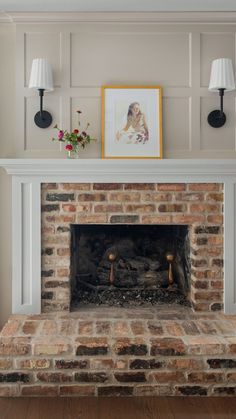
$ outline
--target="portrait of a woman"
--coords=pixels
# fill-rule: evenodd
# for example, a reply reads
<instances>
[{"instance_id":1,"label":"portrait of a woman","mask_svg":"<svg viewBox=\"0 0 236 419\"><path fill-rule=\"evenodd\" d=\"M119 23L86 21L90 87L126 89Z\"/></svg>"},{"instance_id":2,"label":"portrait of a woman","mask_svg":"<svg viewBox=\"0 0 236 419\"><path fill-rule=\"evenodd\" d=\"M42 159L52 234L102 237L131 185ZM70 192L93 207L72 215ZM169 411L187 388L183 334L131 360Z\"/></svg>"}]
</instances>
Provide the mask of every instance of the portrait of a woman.
<instances>
[{"instance_id":1,"label":"portrait of a woman","mask_svg":"<svg viewBox=\"0 0 236 419\"><path fill-rule=\"evenodd\" d=\"M116 141L125 144L145 144L149 139L149 133L145 115L141 109L140 103L134 102L129 105L127 113L120 129L117 130L116 135Z\"/></svg>"},{"instance_id":2,"label":"portrait of a woman","mask_svg":"<svg viewBox=\"0 0 236 419\"><path fill-rule=\"evenodd\" d=\"M116 158L123 159L136 158L138 159L147 158L151 159L156 158L162 158L162 95L160 86L102 86L102 158Z\"/></svg>"}]
</instances>

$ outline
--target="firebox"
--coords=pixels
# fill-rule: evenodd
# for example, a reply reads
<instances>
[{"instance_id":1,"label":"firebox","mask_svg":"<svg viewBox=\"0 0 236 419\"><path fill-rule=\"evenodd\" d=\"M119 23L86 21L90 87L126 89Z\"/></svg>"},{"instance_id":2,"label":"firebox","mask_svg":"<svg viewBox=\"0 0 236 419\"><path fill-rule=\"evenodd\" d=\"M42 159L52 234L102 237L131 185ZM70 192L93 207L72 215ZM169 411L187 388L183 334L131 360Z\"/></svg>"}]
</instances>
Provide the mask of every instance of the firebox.
<instances>
[{"instance_id":1,"label":"firebox","mask_svg":"<svg viewBox=\"0 0 236 419\"><path fill-rule=\"evenodd\" d=\"M72 224L71 229L71 288L72 294L71 308L75 309L85 305L97 306L101 305L127 307L177 303L186 305L190 304L188 299L190 279L189 241L188 226L184 225L131 225L125 224L119 225L105 224Z\"/></svg>"}]
</instances>

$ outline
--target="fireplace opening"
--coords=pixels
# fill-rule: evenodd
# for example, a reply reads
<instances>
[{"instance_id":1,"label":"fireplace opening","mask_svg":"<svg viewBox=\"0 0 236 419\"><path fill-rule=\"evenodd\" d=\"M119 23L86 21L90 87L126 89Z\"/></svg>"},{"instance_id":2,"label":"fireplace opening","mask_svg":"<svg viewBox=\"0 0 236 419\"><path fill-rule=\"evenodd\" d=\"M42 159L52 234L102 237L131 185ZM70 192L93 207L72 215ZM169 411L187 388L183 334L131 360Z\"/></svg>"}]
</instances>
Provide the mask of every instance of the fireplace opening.
<instances>
[{"instance_id":1,"label":"fireplace opening","mask_svg":"<svg viewBox=\"0 0 236 419\"><path fill-rule=\"evenodd\" d=\"M184 305L190 305L189 299L190 277L189 241L188 226L164 225L83 225L77 224L71 226L71 310L84 306L108 306L131 307L178 303Z\"/></svg>"}]
</instances>

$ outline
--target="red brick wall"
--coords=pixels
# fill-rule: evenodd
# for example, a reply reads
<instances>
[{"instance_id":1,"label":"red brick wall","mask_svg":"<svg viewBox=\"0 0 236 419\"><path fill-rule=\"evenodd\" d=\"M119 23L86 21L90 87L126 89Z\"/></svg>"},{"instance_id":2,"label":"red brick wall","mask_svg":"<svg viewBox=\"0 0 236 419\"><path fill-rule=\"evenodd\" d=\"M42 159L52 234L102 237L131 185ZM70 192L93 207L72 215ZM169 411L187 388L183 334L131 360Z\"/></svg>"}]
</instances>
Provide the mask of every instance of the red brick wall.
<instances>
[{"instance_id":1,"label":"red brick wall","mask_svg":"<svg viewBox=\"0 0 236 419\"><path fill-rule=\"evenodd\" d=\"M164 183L132 184L111 183L99 184L65 183L67 184L42 184L42 308L43 312L64 310L69 311L70 302L70 223L93 223L104 224L109 223L140 224L180 224L189 225L190 237L190 255L192 264L191 279L191 297L195 310L203 311L218 310L222 309L223 295L223 185L214 183L200 184L168 184Z\"/></svg>"}]
</instances>

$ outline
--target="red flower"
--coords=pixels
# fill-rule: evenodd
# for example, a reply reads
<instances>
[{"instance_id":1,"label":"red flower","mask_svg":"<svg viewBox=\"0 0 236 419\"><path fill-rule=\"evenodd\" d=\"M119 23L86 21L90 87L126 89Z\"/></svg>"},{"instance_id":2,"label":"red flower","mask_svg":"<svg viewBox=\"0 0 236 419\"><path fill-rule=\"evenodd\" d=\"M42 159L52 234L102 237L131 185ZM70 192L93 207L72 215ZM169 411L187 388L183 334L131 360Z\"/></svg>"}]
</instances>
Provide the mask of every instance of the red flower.
<instances>
[{"instance_id":1,"label":"red flower","mask_svg":"<svg viewBox=\"0 0 236 419\"><path fill-rule=\"evenodd\" d=\"M67 144L65 148L67 151L71 151L73 148L71 144Z\"/></svg>"},{"instance_id":2,"label":"red flower","mask_svg":"<svg viewBox=\"0 0 236 419\"><path fill-rule=\"evenodd\" d=\"M78 129L74 129L74 131L72 131L76 134L80 133L79 132L79 130Z\"/></svg>"}]
</instances>

